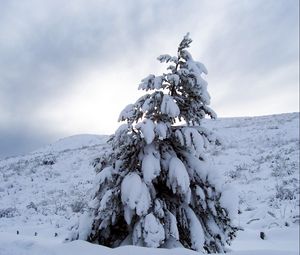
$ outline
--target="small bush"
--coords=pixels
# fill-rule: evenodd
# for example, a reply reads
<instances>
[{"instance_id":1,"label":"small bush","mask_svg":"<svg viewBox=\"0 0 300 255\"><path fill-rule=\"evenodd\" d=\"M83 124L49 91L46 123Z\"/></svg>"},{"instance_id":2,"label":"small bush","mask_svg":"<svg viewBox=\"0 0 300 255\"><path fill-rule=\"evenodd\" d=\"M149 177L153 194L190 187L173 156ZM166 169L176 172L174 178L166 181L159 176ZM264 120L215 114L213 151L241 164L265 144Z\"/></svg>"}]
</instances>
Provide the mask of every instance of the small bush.
<instances>
[{"instance_id":1,"label":"small bush","mask_svg":"<svg viewBox=\"0 0 300 255\"><path fill-rule=\"evenodd\" d=\"M19 215L19 213L16 208L9 207L11 208L1 209L0 210L0 218L12 218Z\"/></svg>"},{"instance_id":2,"label":"small bush","mask_svg":"<svg viewBox=\"0 0 300 255\"><path fill-rule=\"evenodd\" d=\"M294 192L293 192L289 189L284 186L282 186L276 185L276 195L275 195L277 199L284 200L291 200L295 199Z\"/></svg>"},{"instance_id":3,"label":"small bush","mask_svg":"<svg viewBox=\"0 0 300 255\"><path fill-rule=\"evenodd\" d=\"M75 202L71 204L71 208L73 212L77 213L83 211L84 206L85 208L85 203L81 201L75 201Z\"/></svg>"}]
</instances>

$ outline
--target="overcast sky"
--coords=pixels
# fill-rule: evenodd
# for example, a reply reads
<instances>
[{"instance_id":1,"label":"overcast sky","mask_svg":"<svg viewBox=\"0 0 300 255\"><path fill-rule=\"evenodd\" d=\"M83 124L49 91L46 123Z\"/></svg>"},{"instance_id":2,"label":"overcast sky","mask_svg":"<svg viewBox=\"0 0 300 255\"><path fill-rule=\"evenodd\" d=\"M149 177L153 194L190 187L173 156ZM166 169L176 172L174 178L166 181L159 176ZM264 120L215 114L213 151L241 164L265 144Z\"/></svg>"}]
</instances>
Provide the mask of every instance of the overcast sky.
<instances>
[{"instance_id":1,"label":"overcast sky","mask_svg":"<svg viewBox=\"0 0 300 255\"><path fill-rule=\"evenodd\" d=\"M155 59L158 55L167 53L175 56L178 44L186 32L190 32L193 42L190 50L195 59L205 64L209 72L205 78L208 82L208 88L212 98L212 108L217 112L219 117L261 115L299 111L299 0L293 0L206 0L183 1L167 0L128 0L124 1L78 0L67 1L55 0L0 0L0 158L27 152L66 136L83 133L104 134L111 134L118 126L117 120L119 113L127 104L135 102L141 94L137 89L140 80L151 73L160 74L165 68Z\"/></svg>"}]
</instances>

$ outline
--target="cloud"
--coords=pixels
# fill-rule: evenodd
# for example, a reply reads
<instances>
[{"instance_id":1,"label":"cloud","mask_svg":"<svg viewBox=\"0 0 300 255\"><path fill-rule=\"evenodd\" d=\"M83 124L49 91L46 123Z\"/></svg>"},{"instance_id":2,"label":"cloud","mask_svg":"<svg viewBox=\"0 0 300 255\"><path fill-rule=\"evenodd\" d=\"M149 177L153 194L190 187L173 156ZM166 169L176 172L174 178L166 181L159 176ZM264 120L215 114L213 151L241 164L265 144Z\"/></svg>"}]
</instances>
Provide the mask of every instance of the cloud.
<instances>
[{"instance_id":1,"label":"cloud","mask_svg":"<svg viewBox=\"0 0 300 255\"><path fill-rule=\"evenodd\" d=\"M219 1L206 1L190 0L186 1L130 0L126 1L78 0L63 2L56 0L33 0L21 1L1 1L0 30L0 131L1 142L6 136L6 146L22 137L27 139L38 130L48 138L79 133L112 133L117 126L116 121L119 113L124 106L136 100L140 94L137 90L138 82L150 73L160 73L164 68L155 59L159 54L166 53L174 54L178 43L184 34L189 30L194 41L191 50L195 58L203 62L208 68L209 74L206 78L209 83L209 90L212 96L212 105L220 116L254 115L298 110L299 50L299 2L291 0ZM36 143L45 141L42 134L32 138ZM277 98L281 98L276 107L266 107L263 105L273 105ZM26 126L26 131L16 127ZM8 135L6 130L16 130Z\"/></svg>"}]
</instances>

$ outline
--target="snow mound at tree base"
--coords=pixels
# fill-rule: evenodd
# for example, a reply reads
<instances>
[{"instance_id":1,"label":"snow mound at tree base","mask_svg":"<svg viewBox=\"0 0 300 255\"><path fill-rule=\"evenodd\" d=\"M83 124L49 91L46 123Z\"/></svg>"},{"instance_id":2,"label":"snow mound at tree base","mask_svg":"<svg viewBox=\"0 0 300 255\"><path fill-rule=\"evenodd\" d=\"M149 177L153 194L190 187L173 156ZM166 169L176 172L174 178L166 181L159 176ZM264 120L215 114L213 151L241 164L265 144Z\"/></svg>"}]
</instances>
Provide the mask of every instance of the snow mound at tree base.
<instances>
[{"instance_id":1,"label":"snow mound at tree base","mask_svg":"<svg viewBox=\"0 0 300 255\"><path fill-rule=\"evenodd\" d=\"M145 248L134 246L125 246L113 249L79 240L67 243L63 243L59 240L53 239L47 239L36 236L32 237L14 234L0 233L0 255L72 255L80 255L84 254L93 255L129 255L197 255L198 253L184 248L166 249ZM240 237L235 246L241 246L242 250L229 252L229 254L236 255L296 255L300 251L294 251L288 250L292 247L297 247L298 238L297 229L293 228L287 234L285 230L277 230L269 233L270 239L264 240L256 240L253 238L252 233L246 233ZM275 242L280 242L282 250L272 250L273 244ZM249 238L254 239L254 240L249 242ZM280 234L280 239L278 234Z\"/></svg>"}]
</instances>

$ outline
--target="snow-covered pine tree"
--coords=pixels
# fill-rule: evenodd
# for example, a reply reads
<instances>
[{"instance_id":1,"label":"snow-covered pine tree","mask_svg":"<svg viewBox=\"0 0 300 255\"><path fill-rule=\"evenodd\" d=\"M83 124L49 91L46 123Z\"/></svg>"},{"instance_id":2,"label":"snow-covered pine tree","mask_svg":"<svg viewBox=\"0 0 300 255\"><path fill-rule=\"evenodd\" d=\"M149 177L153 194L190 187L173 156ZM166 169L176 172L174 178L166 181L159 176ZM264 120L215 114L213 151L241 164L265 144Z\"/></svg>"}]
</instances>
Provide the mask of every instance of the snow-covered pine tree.
<instances>
[{"instance_id":1,"label":"snow-covered pine tree","mask_svg":"<svg viewBox=\"0 0 300 255\"><path fill-rule=\"evenodd\" d=\"M141 81L139 89L152 92L145 95L132 104L128 105L120 114L119 121L127 121L115 133L110 140L112 150L101 157L101 161L96 166L96 187L94 199L90 205L92 209L92 223L87 236L88 241L111 247L117 247L123 243L149 247L168 247L173 243L181 243L184 247L198 251L210 253L215 252L224 252L225 243L230 243L235 234L235 229L232 225L226 199L222 194L222 189L217 180L216 173L210 168L205 155L205 151L209 144L218 142L211 132L202 127L202 120L207 114L212 118L216 118L214 111L209 107L210 97L207 91L207 84L201 75L208 72L203 64L194 60L187 49L192 41L187 34L181 42L178 48L177 56L163 55L159 56L158 60L169 64L167 73L160 76L150 75Z\"/></svg>"}]
</instances>

